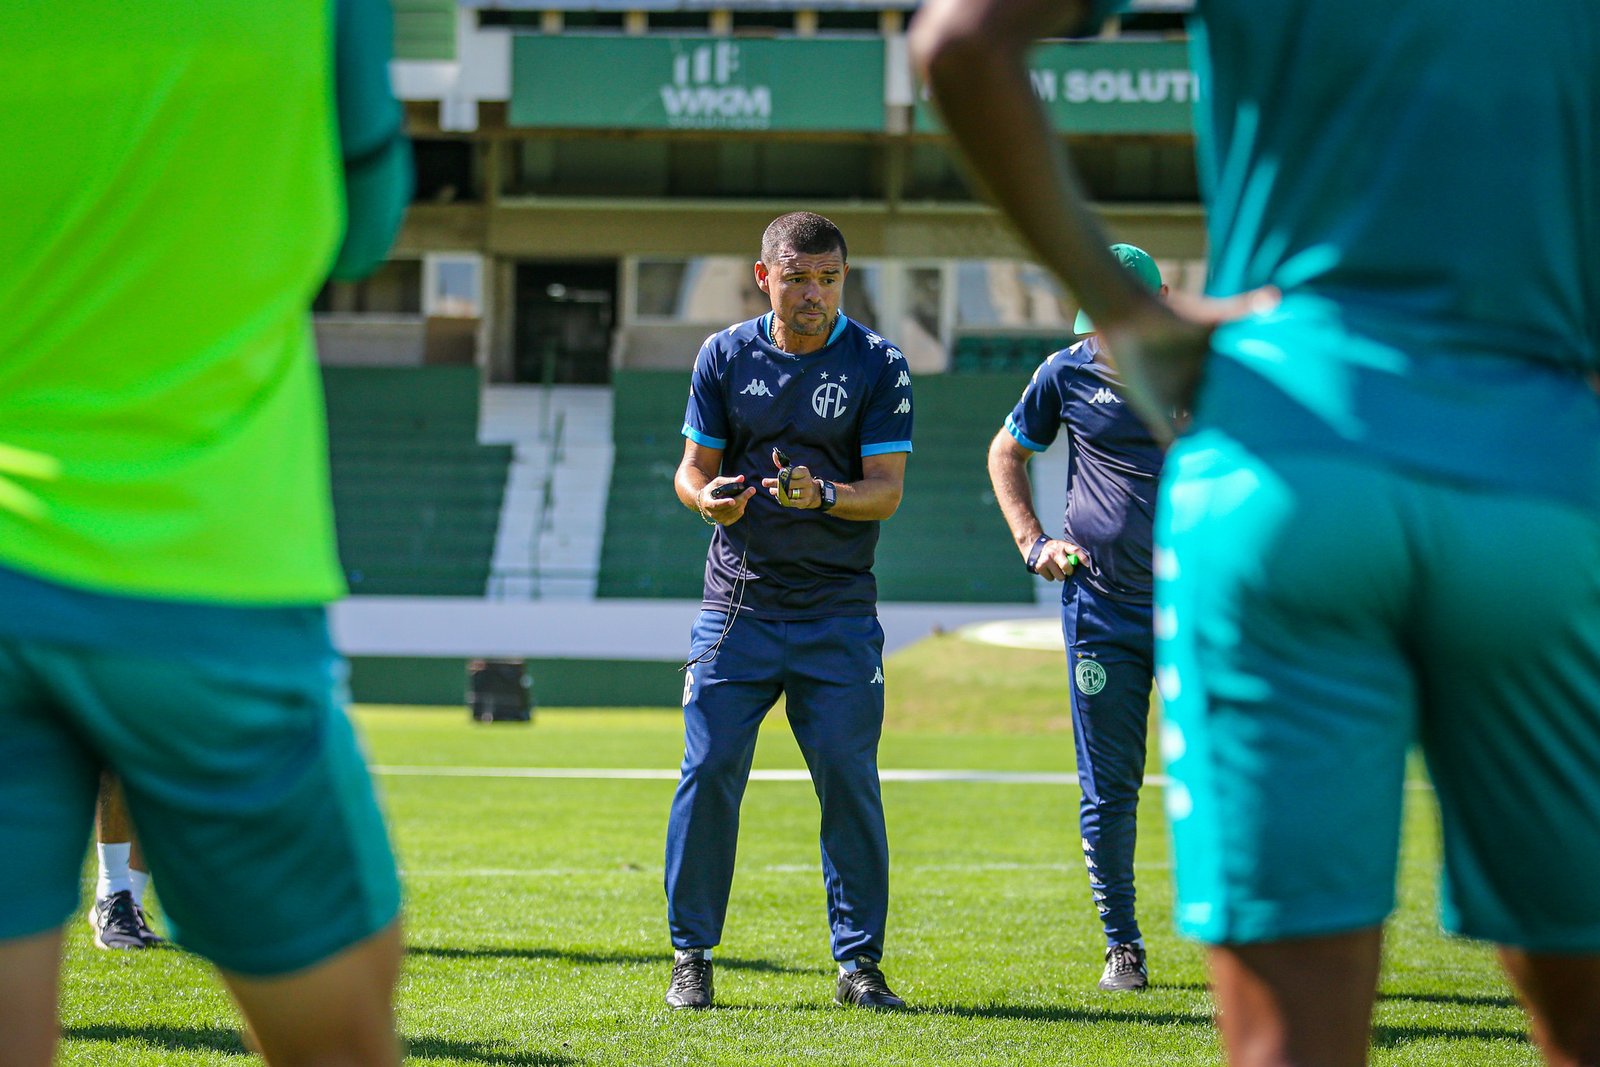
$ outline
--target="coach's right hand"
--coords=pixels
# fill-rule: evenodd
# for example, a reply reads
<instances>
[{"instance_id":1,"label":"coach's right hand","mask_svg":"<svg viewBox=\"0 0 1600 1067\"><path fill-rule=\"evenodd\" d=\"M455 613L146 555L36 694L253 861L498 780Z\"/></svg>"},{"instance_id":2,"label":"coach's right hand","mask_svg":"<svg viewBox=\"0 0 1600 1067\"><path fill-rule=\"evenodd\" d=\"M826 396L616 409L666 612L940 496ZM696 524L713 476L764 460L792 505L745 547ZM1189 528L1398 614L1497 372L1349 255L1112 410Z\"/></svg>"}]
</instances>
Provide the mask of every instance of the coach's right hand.
<instances>
[{"instance_id":1,"label":"coach's right hand","mask_svg":"<svg viewBox=\"0 0 1600 1067\"><path fill-rule=\"evenodd\" d=\"M743 475L734 477L716 477L702 487L696 496L696 504L702 516L709 521L725 526L735 523L744 516L747 503L755 495L756 487L750 485L737 495L724 499L713 498L711 491L719 485L743 482Z\"/></svg>"}]
</instances>

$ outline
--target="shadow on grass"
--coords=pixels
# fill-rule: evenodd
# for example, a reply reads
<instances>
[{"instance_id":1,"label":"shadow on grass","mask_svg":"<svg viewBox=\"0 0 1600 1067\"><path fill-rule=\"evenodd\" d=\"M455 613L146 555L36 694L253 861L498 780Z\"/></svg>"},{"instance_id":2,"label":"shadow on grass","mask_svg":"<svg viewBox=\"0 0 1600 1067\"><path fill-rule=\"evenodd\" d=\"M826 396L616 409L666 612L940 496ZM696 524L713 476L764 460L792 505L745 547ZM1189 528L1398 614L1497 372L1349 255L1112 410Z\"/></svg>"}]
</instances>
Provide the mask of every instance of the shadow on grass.
<instances>
[{"instance_id":1,"label":"shadow on grass","mask_svg":"<svg viewBox=\"0 0 1600 1067\"><path fill-rule=\"evenodd\" d=\"M1372 1031L1372 1046L1378 1048L1398 1048L1412 1043L1442 1039L1455 1040L1500 1041L1526 1045L1530 1041L1525 1031L1517 1028L1488 1026L1408 1025L1375 1025Z\"/></svg>"},{"instance_id":2,"label":"shadow on grass","mask_svg":"<svg viewBox=\"0 0 1600 1067\"><path fill-rule=\"evenodd\" d=\"M1390 990L1377 993L1377 1002L1395 1004L1418 1003L1511 1009L1519 1008L1518 1001L1508 995L1417 992ZM1151 990L1177 990L1209 993L1215 993L1210 983L1163 983L1152 983Z\"/></svg>"},{"instance_id":3,"label":"shadow on grass","mask_svg":"<svg viewBox=\"0 0 1600 1067\"><path fill-rule=\"evenodd\" d=\"M435 1037L417 1037L406 1040L407 1061L451 1060L511 1067L556 1067L581 1062L569 1056L558 1053L506 1050L484 1042L464 1041Z\"/></svg>"},{"instance_id":4,"label":"shadow on grass","mask_svg":"<svg viewBox=\"0 0 1600 1067\"><path fill-rule=\"evenodd\" d=\"M1122 1023L1146 1025L1189 1025L1209 1027L1212 1021L1209 1013L1159 1012L1131 1010L1110 1010L1072 1006L1020 1005L995 1004L972 1005L933 1002L913 1004L903 1012L883 1013L882 1018L942 1016L1034 1022L1053 1022ZM730 1004L726 1007L804 1012L858 1013L865 1018L869 1013L827 1002L807 1002L784 1005Z\"/></svg>"},{"instance_id":5,"label":"shadow on grass","mask_svg":"<svg viewBox=\"0 0 1600 1067\"><path fill-rule=\"evenodd\" d=\"M63 1039L118 1043L133 1042L168 1052L208 1052L244 1055L248 1052L237 1029L229 1027L199 1027L93 1024L64 1027L62 1033ZM562 1067L579 1061L559 1053L505 1050L485 1042L461 1041L435 1037L419 1037L406 1041L407 1060L453 1060L506 1067Z\"/></svg>"},{"instance_id":6,"label":"shadow on grass","mask_svg":"<svg viewBox=\"0 0 1600 1067\"><path fill-rule=\"evenodd\" d=\"M243 1055L247 1052L238 1030L231 1027L193 1027L158 1025L145 1026L110 1024L91 1024L65 1026L62 1031L63 1039L114 1042L138 1042L154 1048L177 1052L220 1052Z\"/></svg>"},{"instance_id":7,"label":"shadow on grass","mask_svg":"<svg viewBox=\"0 0 1600 1067\"><path fill-rule=\"evenodd\" d=\"M1408 1002L1488 1007L1507 1009L1519 1009L1519 1005L1513 997L1505 995L1491 995L1391 991L1379 993L1378 998L1379 1003L1404 1003Z\"/></svg>"},{"instance_id":8,"label":"shadow on grass","mask_svg":"<svg viewBox=\"0 0 1600 1067\"><path fill-rule=\"evenodd\" d=\"M556 960L589 965L647 964L670 968L671 956L665 952L602 952L543 947L489 946L466 947L446 946L409 946L406 951L408 956L428 958L466 960L487 959ZM756 973L817 975L834 973L831 968L823 966L798 967L763 959L729 957L717 955L714 962L717 970L740 971Z\"/></svg>"}]
</instances>

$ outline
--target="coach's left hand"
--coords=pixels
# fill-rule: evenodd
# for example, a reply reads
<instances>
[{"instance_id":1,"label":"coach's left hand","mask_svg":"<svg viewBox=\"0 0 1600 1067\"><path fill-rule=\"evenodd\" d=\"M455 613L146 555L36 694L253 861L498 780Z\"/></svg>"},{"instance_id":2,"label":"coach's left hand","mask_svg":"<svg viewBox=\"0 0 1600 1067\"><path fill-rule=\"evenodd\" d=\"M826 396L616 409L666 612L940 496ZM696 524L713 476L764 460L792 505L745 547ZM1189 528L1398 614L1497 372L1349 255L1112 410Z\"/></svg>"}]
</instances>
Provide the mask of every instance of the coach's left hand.
<instances>
[{"instance_id":1,"label":"coach's left hand","mask_svg":"<svg viewBox=\"0 0 1600 1067\"><path fill-rule=\"evenodd\" d=\"M776 477L763 479L762 484L780 505L787 508L804 509L815 509L821 505L821 494L819 485L806 466L796 465L789 468L788 491L785 495L781 490L780 479Z\"/></svg>"}]
</instances>

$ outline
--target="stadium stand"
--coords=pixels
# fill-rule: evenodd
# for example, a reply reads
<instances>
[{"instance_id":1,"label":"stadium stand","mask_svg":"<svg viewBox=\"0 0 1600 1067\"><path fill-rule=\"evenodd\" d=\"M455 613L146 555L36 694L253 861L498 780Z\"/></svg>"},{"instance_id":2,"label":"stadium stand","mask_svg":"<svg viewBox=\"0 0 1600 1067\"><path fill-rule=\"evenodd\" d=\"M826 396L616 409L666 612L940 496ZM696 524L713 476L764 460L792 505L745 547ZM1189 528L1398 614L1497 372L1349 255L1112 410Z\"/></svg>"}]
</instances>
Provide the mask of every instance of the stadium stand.
<instances>
[{"instance_id":1,"label":"stadium stand","mask_svg":"<svg viewBox=\"0 0 1600 1067\"><path fill-rule=\"evenodd\" d=\"M510 446L478 444L480 386L478 370L466 367L376 368L325 367L332 482L340 552L352 594L366 595L422 595L482 597L485 593L511 455Z\"/></svg>"},{"instance_id":2,"label":"stadium stand","mask_svg":"<svg viewBox=\"0 0 1600 1067\"><path fill-rule=\"evenodd\" d=\"M895 517L883 525L875 569L882 601L1033 603L1033 582L1019 563L990 488L984 462L988 442L1020 393L1027 374L1014 372L970 378L938 375L920 377L916 383L916 450L908 466L906 496ZM701 593L701 565L711 530L675 499L670 480L681 455L686 372L621 371L616 375L613 429L615 455L598 584L599 597L698 598Z\"/></svg>"}]
</instances>

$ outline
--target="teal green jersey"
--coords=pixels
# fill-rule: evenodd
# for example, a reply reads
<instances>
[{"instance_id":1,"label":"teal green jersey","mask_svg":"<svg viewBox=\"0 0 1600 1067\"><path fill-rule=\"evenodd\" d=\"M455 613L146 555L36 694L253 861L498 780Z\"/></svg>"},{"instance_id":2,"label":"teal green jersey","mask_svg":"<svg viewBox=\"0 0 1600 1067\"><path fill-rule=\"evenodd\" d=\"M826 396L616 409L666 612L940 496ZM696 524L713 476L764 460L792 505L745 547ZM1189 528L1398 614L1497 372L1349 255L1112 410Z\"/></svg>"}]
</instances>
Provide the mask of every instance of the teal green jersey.
<instances>
[{"instance_id":1,"label":"teal green jersey","mask_svg":"<svg viewBox=\"0 0 1600 1067\"><path fill-rule=\"evenodd\" d=\"M334 77L334 8L330 0L90 2L70 5L18 0L0 12L0 187L0 508L0 566L95 592L240 605L302 604L327 600L343 591L334 545L320 386L311 344L308 305L335 260L344 214Z\"/></svg>"},{"instance_id":2,"label":"teal green jersey","mask_svg":"<svg viewBox=\"0 0 1600 1067\"><path fill-rule=\"evenodd\" d=\"M1548 0L1533 7L1510 0L1338 0L1198 0L1192 29L1194 62L1203 87L1199 105L1200 167L1209 209L1210 291L1221 296L1265 285L1330 300L1352 332L1402 349L1488 351L1567 366L1596 368L1600 319L1600 5L1591 0Z\"/></svg>"},{"instance_id":3,"label":"teal green jersey","mask_svg":"<svg viewBox=\"0 0 1600 1067\"><path fill-rule=\"evenodd\" d=\"M1214 354L1193 413L1196 427L1220 429L1250 449L1363 451L1375 460L1431 476L1563 497L1584 507L1600 507L1600 444L1590 432L1598 399L1584 377L1600 367L1600 2L1552 0L1532 8L1507 0L1196 0L1191 49L1200 87L1197 111L1199 170L1208 210L1210 292L1221 297L1273 285L1284 294L1275 312L1229 324L1215 333ZM1098 15L1119 4L1106 0L1092 5Z\"/></svg>"}]
</instances>

